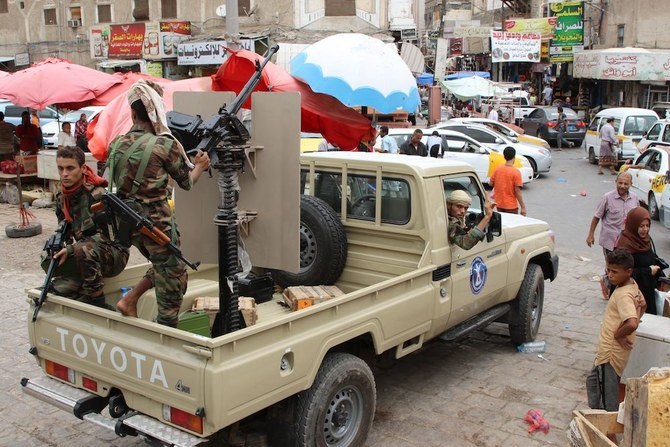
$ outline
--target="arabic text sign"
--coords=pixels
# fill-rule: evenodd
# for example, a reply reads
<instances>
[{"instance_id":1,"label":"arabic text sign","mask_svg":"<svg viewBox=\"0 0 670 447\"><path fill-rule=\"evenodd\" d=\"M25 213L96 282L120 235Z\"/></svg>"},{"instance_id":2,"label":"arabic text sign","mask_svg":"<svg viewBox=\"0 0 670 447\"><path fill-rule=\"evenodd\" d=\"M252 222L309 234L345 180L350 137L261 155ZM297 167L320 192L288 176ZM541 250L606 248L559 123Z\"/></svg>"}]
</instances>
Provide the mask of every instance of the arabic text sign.
<instances>
[{"instance_id":1,"label":"arabic text sign","mask_svg":"<svg viewBox=\"0 0 670 447\"><path fill-rule=\"evenodd\" d=\"M670 81L670 51L654 53L628 53L624 51L614 54L609 54L598 51L588 51L574 54L573 76L578 78L622 80Z\"/></svg>"},{"instance_id":2,"label":"arabic text sign","mask_svg":"<svg viewBox=\"0 0 670 447\"><path fill-rule=\"evenodd\" d=\"M569 46L582 45L584 38L583 11L583 5L581 1L570 1L559 3L551 3L550 8L553 16L557 18L556 26L554 36L552 39L552 46Z\"/></svg>"},{"instance_id":3,"label":"arabic text sign","mask_svg":"<svg viewBox=\"0 0 670 447\"><path fill-rule=\"evenodd\" d=\"M179 43L177 52L178 65L218 65L224 62L227 55L226 46L226 41L210 41L206 42Z\"/></svg>"},{"instance_id":4,"label":"arabic text sign","mask_svg":"<svg viewBox=\"0 0 670 447\"><path fill-rule=\"evenodd\" d=\"M481 26L463 25L459 25L454 28L453 33L454 37L490 37L490 32L494 29L491 27Z\"/></svg>"},{"instance_id":5,"label":"arabic text sign","mask_svg":"<svg viewBox=\"0 0 670 447\"><path fill-rule=\"evenodd\" d=\"M114 25L110 25L110 36L108 54L110 58L138 58L142 56L145 33L145 23L133 23L135 24Z\"/></svg>"},{"instance_id":6,"label":"arabic text sign","mask_svg":"<svg viewBox=\"0 0 670 447\"><path fill-rule=\"evenodd\" d=\"M537 33L510 33L498 31L491 31L491 40L492 62L539 62L541 49L541 35Z\"/></svg>"},{"instance_id":7,"label":"arabic text sign","mask_svg":"<svg viewBox=\"0 0 670 447\"><path fill-rule=\"evenodd\" d=\"M557 17L550 17L546 18L527 19L509 20L505 20L505 32L528 33L539 33L543 39L548 39L553 37L557 21Z\"/></svg>"},{"instance_id":8,"label":"arabic text sign","mask_svg":"<svg viewBox=\"0 0 670 447\"><path fill-rule=\"evenodd\" d=\"M189 38L191 34L191 23L187 21L177 21L173 22L160 22L160 53L163 58L176 58L179 43Z\"/></svg>"}]
</instances>

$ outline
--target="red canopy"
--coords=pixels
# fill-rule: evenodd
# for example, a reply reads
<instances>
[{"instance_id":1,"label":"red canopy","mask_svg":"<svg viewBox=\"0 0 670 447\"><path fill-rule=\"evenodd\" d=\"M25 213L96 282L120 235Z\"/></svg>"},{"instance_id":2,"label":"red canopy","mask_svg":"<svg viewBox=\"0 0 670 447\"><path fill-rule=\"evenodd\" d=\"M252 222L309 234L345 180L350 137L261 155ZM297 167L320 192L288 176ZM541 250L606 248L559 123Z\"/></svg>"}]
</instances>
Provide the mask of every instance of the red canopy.
<instances>
[{"instance_id":1,"label":"red canopy","mask_svg":"<svg viewBox=\"0 0 670 447\"><path fill-rule=\"evenodd\" d=\"M107 148L110 142L117 136L128 132L132 126L130 108L124 91L119 94L107 104L105 108L88 126L87 133L89 150L96 159L103 161L107 159ZM151 78L164 88L163 99L167 110L173 110L173 93L179 91L211 91L211 80L208 76L175 81L159 78ZM141 78L148 78L142 75L135 80ZM126 91L130 88L131 84L126 87Z\"/></svg>"},{"instance_id":2,"label":"red canopy","mask_svg":"<svg viewBox=\"0 0 670 447\"><path fill-rule=\"evenodd\" d=\"M59 107L74 110L89 104L91 100L121 81L116 77L60 58L49 58L4 78L0 84L0 98L10 99L14 104L39 110L43 109L49 105L55 105Z\"/></svg>"},{"instance_id":3,"label":"red canopy","mask_svg":"<svg viewBox=\"0 0 670 447\"><path fill-rule=\"evenodd\" d=\"M369 120L354 110L346 106L334 97L324 94L316 93L305 83L295 78L283 69L272 63L268 63L263 70L262 79L254 91L264 91L285 92L296 91L301 94L301 128L303 132L310 132L321 133L327 141L342 149L355 149L361 140L370 141L376 133ZM233 91L238 94L254 72L256 59L262 61L262 57L255 53L245 50L240 50L231 53L227 59L212 78L212 86L214 91ZM244 104L244 108L251 108L250 99Z\"/></svg>"},{"instance_id":4,"label":"red canopy","mask_svg":"<svg viewBox=\"0 0 670 447\"><path fill-rule=\"evenodd\" d=\"M91 106L104 106L108 104L118 96L127 92L134 83L141 79L151 80L160 84L168 82L170 80L152 76L144 73L129 72L127 73L115 73L113 76L117 78L120 82L95 98L90 103Z\"/></svg>"}]
</instances>

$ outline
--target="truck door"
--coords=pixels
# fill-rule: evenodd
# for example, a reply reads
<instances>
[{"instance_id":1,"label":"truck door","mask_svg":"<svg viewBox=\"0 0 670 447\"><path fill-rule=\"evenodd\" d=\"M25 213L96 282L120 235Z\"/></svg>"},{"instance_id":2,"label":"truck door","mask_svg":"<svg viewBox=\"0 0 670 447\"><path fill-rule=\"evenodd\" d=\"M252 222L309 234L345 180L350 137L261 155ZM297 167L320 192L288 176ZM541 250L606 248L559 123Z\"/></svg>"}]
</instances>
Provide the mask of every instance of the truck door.
<instances>
[{"instance_id":1,"label":"truck door","mask_svg":"<svg viewBox=\"0 0 670 447\"><path fill-rule=\"evenodd\" d=\"M493 237L490 241L485 238L469 250L465 250L451 243L452 260L451 269L453 303L449 326L454 325L484 311L499 302L500 296L504 291L507 278L507 264L504 235ZM476 223L483 212L486 195L481 185L473 175L447 176L442 179L445 200L452 191L460 189L468 193L473 200L466 216L466 221L470 227Z\"/></svg>"}]
</instances>

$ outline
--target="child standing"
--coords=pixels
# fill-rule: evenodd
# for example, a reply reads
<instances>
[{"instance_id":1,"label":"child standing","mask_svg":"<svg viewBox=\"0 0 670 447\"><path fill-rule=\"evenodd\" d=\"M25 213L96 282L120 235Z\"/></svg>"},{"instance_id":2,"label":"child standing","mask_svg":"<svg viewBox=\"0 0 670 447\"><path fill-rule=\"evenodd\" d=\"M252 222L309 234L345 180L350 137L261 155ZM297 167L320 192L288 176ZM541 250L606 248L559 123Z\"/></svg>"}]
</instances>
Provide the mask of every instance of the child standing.
<instances>
[{"instance_id":1,"label":"child standing","mask_svg":"<svg viewBox=\"0 0 670 447\"><path fill-rule=\"evenodd\" d=\"M608 279L616 288L610 298L603 318L594 367L587 376L586 385L589 406L594 409L604 409L608 411L617 411L619 403L619 386L620 378L626 365L635 339L635 335L641 316L645 312L646 306L645 300L636 283L631 277L634 263L632 255L626 249L616 249L607 255L606 264Z\"/></svg>"}]
</instances>

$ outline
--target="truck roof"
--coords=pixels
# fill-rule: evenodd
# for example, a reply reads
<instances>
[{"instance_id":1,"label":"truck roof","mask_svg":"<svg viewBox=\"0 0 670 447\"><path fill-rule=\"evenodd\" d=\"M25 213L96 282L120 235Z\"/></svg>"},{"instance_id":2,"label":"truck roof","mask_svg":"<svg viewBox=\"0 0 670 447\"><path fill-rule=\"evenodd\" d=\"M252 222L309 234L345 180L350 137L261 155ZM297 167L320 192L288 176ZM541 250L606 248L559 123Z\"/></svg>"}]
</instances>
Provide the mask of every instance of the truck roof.
<instances>
[{"instance_id":1,"label":"truck roof","mask_svg":"<svg viewBox=\"0 0 670 447\"><path fill-rule=\"evenodd\" d=\"M345 151L333 151L331 152L311 152L301 154L301 163L313 162L318 166L324 167L328 166L337 167L347 164L350 169L359 166L366 170L372 170L381 165L384 172L401 173L408 173L424 178L468 171L474 174L473 166L464 162L428 157L410 156L399 154L369 153Z\"/></svg>"}]
</instances>

